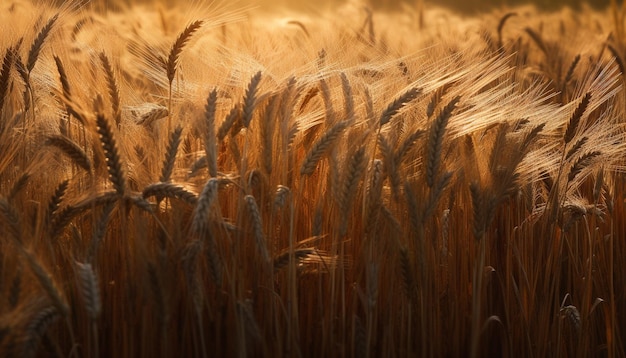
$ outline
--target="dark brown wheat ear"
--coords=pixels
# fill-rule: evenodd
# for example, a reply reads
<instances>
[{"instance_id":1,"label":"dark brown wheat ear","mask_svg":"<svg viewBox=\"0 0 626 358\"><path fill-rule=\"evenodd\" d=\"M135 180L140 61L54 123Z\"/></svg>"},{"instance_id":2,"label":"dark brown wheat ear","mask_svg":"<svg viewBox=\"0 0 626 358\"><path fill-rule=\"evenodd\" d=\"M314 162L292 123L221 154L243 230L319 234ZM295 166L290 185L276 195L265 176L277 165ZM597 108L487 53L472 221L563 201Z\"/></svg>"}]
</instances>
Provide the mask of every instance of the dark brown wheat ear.
<instances>
[{"instance_id":1,"label":"dark brown wheat ear","mask_svg":"<svg viewBox=\"0 0 626 358\"><path fill-rule=\"evenodd\" d=\"M203 21L197 20L188 25L184 30L178 37L174 43L170 51L165 67L168 79L170 86L174 79L178 65L180 55L193 34L203 25Z\"/></svg>"},{"instance_id":2,"label":"dark brown wheat ear","mask_svg":"<svg viewBox=\"0 0 626 358\"><path fill-rule=\"evenodd\" d=\"M107 168L112 182L116 191L119 196L124 196L126 192L126 186L127 180L122 165L121 160L113 133L107 119L103 115L99 114L97 116L97 129L107 161Z\"/></svg>"},{"instance_id":3,"label":"dark brown wheat ear","mask_svg":"<svg viewBox=\"0 0 626 358\"><path fill-rule=\"evenodd\" d=\"M56 21L58 20L59 14L57 14L50 18L44 27L40 31L30 47L26 64L27 73L31 73L38 59L46 39L47 39Z\"/></svg>"},{"instance_id":4,"label":"dark brown wheat ear","mask_svg":"<svg viewBox=\"0 0 626 358\"><path fill-rule=\"evenodd\" d=\"M13 51L10 47L9 49L7 49L3 58L2 67L0 70L0 114L4 106L5 98L9 88L10 76L11 69L14 60L13 55Z\"/></svg>"},{"instance_id":5,"label":"dark brown wheat ear","mask_svg":"<svg viewBox=\"0 0 626 358\"><path fill-rule=\"evenodd\" d=\"M111 102L112 110L112 114L116 124L119 128L121 122L120 99L120 93L119 88L114 72L113 68L109 59L105 53L101 52L99 56L101 62L105 73L107 86Z\"/></svg>"}]
</instances>

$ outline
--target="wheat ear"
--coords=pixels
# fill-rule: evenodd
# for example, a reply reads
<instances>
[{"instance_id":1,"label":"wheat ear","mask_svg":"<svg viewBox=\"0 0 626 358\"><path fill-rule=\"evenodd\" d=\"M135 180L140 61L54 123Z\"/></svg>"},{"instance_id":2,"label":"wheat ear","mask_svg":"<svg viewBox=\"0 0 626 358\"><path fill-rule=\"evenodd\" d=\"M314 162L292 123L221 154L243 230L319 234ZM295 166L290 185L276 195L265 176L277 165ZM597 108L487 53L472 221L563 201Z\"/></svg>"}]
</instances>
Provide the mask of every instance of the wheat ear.
<instances>
[{"instance_id":1,"label":"wheat ear","mask_svg":"<svg viewBox=\"0 0 626 358\"><path fill-rule=\"evenodd\" d=\"M583 145L588 141L588 137L584 136L575 142L573 146L569 149L567 153L566 152L565 160L569 160L574 154L578 152Z\"/></svg>"},{"instance_id":2,"label":"wheat ear","mask_svg":"<svg viewBox=\"0 0 626 358\"><path fill-rule=\"evenodd\" d=\"M122 167L121 160L112 131L107 119L101 114L97 114L97 130L100 136L101 143L107 160L107 166L110 178L118 195L124 196L126 192L126 177Z\"/></svg>"},{"instance_id":3,"label":"wheat ear","mask_svg":"<svg viewBox=\"0 0 626 358\"><path fill-rule=\"evenodd\" d=\"M457 96L448 103L441 111L431 126L426 151L427 155L426 159L426 178L428 186L432 188L440 165L440 161L443 138L450 117L461 97Z\"/></svg>"},{"instance_id":4,"label":"wheat ear","mask_svg":"<svg viewBox=\"0 0 626 358\"><path fill-rule=\"evenodd\" d=\"M254 197L250 195L246 195L244 199L247 205L247 207L252 219L252 224L256 243L259 250L265 262L270 262L270 257L267 248L263 231L263 225L260 212Z\"/></svg>"},{"instance_id":5,"label":"wheat ear","mask_svg":"<svg viewBox=\"0 0 626 358\"><path fill-rule=\"evenodd\" d=\"M223 140L229 132L233 126L235 122L241 115L241 110L240 105L235 105L230 111L229 113L221 124L218 130L217 137L219 141Z\"/></svg>"},{"instance_id":6,"label":"wheat ear","mask_svg":"<svg viewBox=\"0 0 626 358\"><path fill-rule=\"evenodd\" d=\"M20 221L20 216L14 206L5 198L0 198L0 220L3 224L0 230L4 231L11 235L11 237L21 243L22 235L22 231Z\"/></svg>"},{"instance_id":7,"label":"wheat ear","mask_svg":"<svg viewBox=\"0 0 626 358\"><path fill-rule=\"evenodd\" d=\"M23 344L20 357L28 358L37 356L37 350L43 337L51 324L55 322L60 317L59 312L55 306L48 306L36 312L36 313L29 321L25 329L26 338Z\"/></svg>"},{"instance_id":8,"label":"wheat ear","mask_svg":"<svg viewBox=\"0 0 626 358\"><path fill-rule=\"evenodd\" d=\"M324 133L324 134L312 147L308 152L301 167L300 174L303 176L310 176L315 169L319 161L326 152L339 137L342 132L349 124L347 121L341 121L336 124Z\"/></svg>"},{"instance_id":9,"label":"wheat ear","mask_svg":"<svg viewBox=\"0 0 626 358\"><path fill-rule=\"evenodd\" d=\"M165 64L167 75L168 80L171 86L175 76L177 69L180 55L193 34L203 25L203 21L197 20L188 25L184 30L178 37L170 50L168 58Z\"/></svg>"},{"instance_id":10,"label":"wheat ear","mask_svg":"<svg viewBox=\"0 0 626 358\"><path fill-rule=\"evenodd\" d=\"M213 89L208 96L205 108L205 122L204 141L206 157L209 170L209 175L212 177L217 177L217 150L215 128L215 119L217 100L217 89Z\"/></svg>"},{"instance_id":11,"label":"wheat ear","mask_svg":"<svg viewBox=\"0 0 626 358\"><path fill-rule=\"evenodd\" d=\"M524 29L526 30L525 31L535 43L544 54L547 58L548 57L548 53L547 48L543 40L540 35L530 28L528 27Z\"/></svg>"},{"instance_id":12,"label":"wheat ear","mask_svg":"<svg viewBox=\"0 0 626 358\"><path fill-rule=\"evenodd\" d=\"M40 31L35 39L31 45L28 55L26 66L28 73L32 72L33 69L38 59L41 50L54 25L57 20L59 15L57 14L48 20L48 21Z\"/></svg>"},{"instance_id":13,"label":"wheat ear","mask_svg":"<svg viewBox=\"0 0 626 358\"><path fill-rule=\"evenodd\" d=\"M345 115L345 120L349 121L353 120L355 115L354 108L354 102L351 84L350 83L345 73L342 72L340 76L341 77L342 89L344 99Z\"/></svg>"},{"instance_id":14,"label":"wheat ear","mask_svg":"<svg viewBox=\"0 0 626 358\"><path fill-rule=\"evenodd\" d=\"M262 75L262 71L258 71L251 79L244 96L242 116L243 123L242 123L245 128L247 129L252 119L254 109L256 108L257 102L257 94Z\"/></svg>"},{"instance_id":15,"label":"wheat ear","mask_svg":"<svg viewBox=\"0 0 626 358\"><path fill-rule=\"evenodd\" d=\"M69 83L66 71L63 64L61 60L58 56L54 55L53 57L59 74L59 79L61 83L63 94L66 99L70 98L71 96L71 92Z\"/></svg>"},{"instance_id":16,"label":"wheat ear","mask_svg":"<svg viewBox=\"0 0 626 358\"><path fill-rule=\"evenodd\" d=\"M120 103L120 93L118 84L111 64L109 59L105 53L101 52L99 56L101 62L106 76L106 81L110 99L111 101L113 118L119 128L121 120Z\"/></svg>"},{"instance_id":17,"label":"wheat ear","mask_svg":"<svg viewBox=\"0 0 626 358\"><path fill-rule=\"evenodd\" d=\"M421 89L417 88L411 88L390 103L381 114L379 121L379 126L382 126L389 122L401 109L416 98L421 93Z\"/></svg>"},{"instance_id":18,"label":"wheat ear","mask_svg":"<svg viewBox=\"0 0 626 358\"><path fill-rule=\"evenodd\" d=\"M81 294L85 302L85 306L90 319L95 320L100 315L102 306L100 294L100 290L98 280L91 264L89 263L84 263L76 262L78 280Z\"/></svg>"},{"instance_id":19,"label":"wheat ear","mask_svg":"<svg viewBox=\"0 0 626 358\"><path fill-rule=\"evenodd\" d=\"M167 182L162 182L149 185L143 189L142 196L146 198L154 196L160 197L175 198L181 200L186 203L194 206L197 205L198 198L196 194L190 190L181 185Z\"/></svg>"},{"instance_id":20,"label":"wheat ear","mask_svg":"<svg viewBox=\"0 0 626 358\"><path fill-rule=\"evenodd\" d=\"M181 140L182 130L182 126L177 126L173 133L171 134L169 142L166 150L166 154L165 158L163 162L162 172L159 180L162 182L168 182L170 181L174 166L176 157Z\"/></svg>"},{"instance_id":21,"label":"wheat ear","mask_svg":"<svg viewBox=\"0 0 626 358\"><path fill-rule=\"evenodd\" d=\"M27 172L24 172L13 185L9 193L8 198L10 201L14 200L17 195L26 187L31 176L31 174Z\"/></svg>"},{"instance_id":22,"label":"wheat ear","mask_svg":"<svg viewBox=\"0 0 626 358\"><path fill-rule=\"evenodd\" d=\"M624 62L623 58L619 52L613 45L609 44L607 46L612 55L615 57L618 66L623 76L626 75L626 66Z\"/></svg>"},{"instance_id":23,"label":"wheat ear","mask_svg":"<svg viewBox=\"0 0 626 358\"><path fill-rule=\"evenodd\" d=\"M341 222L340 229L340 235L345 235L347 230L347 225L349 210L357 190L359 182L365 171L368 162L366 157L365 146L362 146L356 150L350 159L345 177L342 182L340 197Z\"/></svg>"},{"instance_id":24,"label":"wheat ear","mask_svg":"<svg viewBox=\"0 0 626 358\"><path fill-rule=\"evenodd\" d=\"M568 182L572 182L575 177L587 166L588 166L593 159L601 155L601 151L595 151L589 152L584 154L577 159L572 166L568 175Z\"/></svg>"},{"instance_id":25,"label":"wheat ear","mask_svg":"<svg viewBox=\"0 0 626 358\"><path fill-rule=\"evenodd\" d=\"M587 92L582 99L570 118L563 138L565 143L568 144L574 137L578 127L580 121L589 104L591 97L591 92Z\"/></svg>"},{"instance_id":26,"label":"wheat ear","mask_svg":"<svg viewBox=\"0 0 626 358\"><path fill-rule=\"evenodd\" d=\"M500 19L497 29L498 37L498 47L501 48L503 47L502 31L507 20L512 17L517 15L518 14L514 12L510 12L506 14Z\"/></svg>"},{"instance_id":27,"label":"wheat ear","mask_svg":"<svg viewBox=\"0 0 626 358\"><path fill-rule=\"evenodd\" d=\"M4 106L5 98L9 89L10 76L11 70L14 60L14 54L13 49L9 48L8 47L3 58L2 67L0 70L0 110L1 112Z\"/></svg>"},{"instance_id":28,"label":"wheat ear","mask_svg":"<svg viewBox=\"0 0 626 358\"><path fill-rule=\"evenodd\" d=\"M85 170L85 171L90 172L92 167L91 161L84 150L77 144L69 138L65 136L61 135L50 135L46 141L46 145L52 146L59 149L73 161L77 165Z\"/></svg>"}]
</instances>

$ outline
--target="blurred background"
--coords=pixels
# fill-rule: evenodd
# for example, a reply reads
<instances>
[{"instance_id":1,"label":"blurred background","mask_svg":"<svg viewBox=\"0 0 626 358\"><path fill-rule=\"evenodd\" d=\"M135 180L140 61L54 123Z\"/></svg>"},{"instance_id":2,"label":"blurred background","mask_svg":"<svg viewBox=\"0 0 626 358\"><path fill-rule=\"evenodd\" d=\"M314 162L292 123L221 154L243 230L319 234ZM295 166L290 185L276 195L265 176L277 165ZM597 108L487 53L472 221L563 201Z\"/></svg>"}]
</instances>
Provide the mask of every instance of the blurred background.
<instances>
[{"instance_id":1,"label":"blurred background","mask_svg":"<svg viewBox=\"0 0 626 358\"><path fill-rule=\"evenodd\" d=\"M357 0L368 4L376 9L400 10L407 7L418 6L443 6L464 13L480 13L497 8L517 6L527 4L533 4L544 10L556 10L565 6L578 9L585 3L594 8L599 9L605 8L610 5L611 0ZM331 8L351 0L212 0L216 3L228 3L232 5L257 5L264 8L270 8L274 6L286 8L301 9ZM155 3L165 6L188 5L205 0L91 0L91 5L110 10L126 7L135 4L144 4ZM67 0L37 0L61 4ZM624 0L616 0L617 4L621 5Z\"/></svg>"}]
</instances>

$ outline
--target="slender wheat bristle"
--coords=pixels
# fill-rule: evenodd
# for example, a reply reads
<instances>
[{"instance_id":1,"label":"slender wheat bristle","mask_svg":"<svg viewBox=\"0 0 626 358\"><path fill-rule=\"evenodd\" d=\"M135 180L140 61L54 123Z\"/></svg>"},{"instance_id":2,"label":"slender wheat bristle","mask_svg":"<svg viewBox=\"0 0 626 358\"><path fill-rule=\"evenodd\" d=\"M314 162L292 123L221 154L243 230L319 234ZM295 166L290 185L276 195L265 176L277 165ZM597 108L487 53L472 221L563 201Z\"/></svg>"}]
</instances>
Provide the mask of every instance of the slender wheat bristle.
<instances>
[{"instance_id":1,"label":"slender wheat bristle","mask_svg":"<svg viewBox=\"0 0 626 358\"><path fill-rule=\"evenodd\" d=\"M91 161L84 150L77 144L69 138L63 135L50 135L46 141L46 145L52 146L57 148L70 158L74 163L86 171L91 173L92 165Z\"/></svg>"},{"instance_id":2,"label":"slender wheat bristle","mask_svg":"<svg viewBox=\"0 0 626 358\"><path fill-rule=\"evenodd\" d=\"M196 194L192 191L188 189L181 185L173 183L167 182L162 182L158 183L151 184L144 188L142 194L144 198L147 198L155 196L160 197L175 198L181 200L186 203L194 206L197 204L198 198Z\"/></svg>"},{"instance_id":3,"label":"slender wheat bristle","mask_svg":"<svg viewBox=\"0 0 626 358\"><path fill-rule=\"evenodd\" d=\"M247 129L252 119L253 112L256 107L258 98L257 97L258 87L260 83L262 75L262 71L258 71L251 79L249 83L244 97L243 106L242 116L243 126Z\"/></svg>"},{"instance_id":4,"label":"slender wheat bristle","mask_svg":"<svg viewBox=\"0 0 626 358\"><path fill-rule=\"evenodd\" d=\"M122 167L121 160L112 131L107 119L101 114L97 114L97 129L107 161L107 167L111 180L118 195L124 196L126 192L126 177Z\"/></svg>"},{"instance_id":5,"label":"slender wheat bristle","mask_svg":"<svg viewBox=\"0 0 626 358\"><path fill-rule=\"evenodd\" d=\"M120 99L120 93L118 84L113 68L109 59L105 52L100 52L99 57L103 67L105 73L107 86L112 107L112 114L117 126L119 127L121 122Z\"/></svg>"},{"instance_id":6,"label":"slender wheat bristle","mask_svg":"<svg viewBox=\"0 0 626 358\"><path fill-rule=\"evenodd\" d=\"M176 157L180 143L181 143L182 128L179 124L170 136L170 139L166 150L166 154L165 158L163 162L162 172L159 181L162 182L169 182L173 171Z\"/></svg>"},{"instance_id":7,"label":"slender wheat bristle","mask_svg":"<svg viewBox=\"0 0 626 358\"><path fill-rule=\"evenodd\" d=\"M455 96L441 111L431 126L428 140L426 150L427 155L426 160L426 179L428 186L432 188L441 163L441 154L443 139L447 125L452 113L460 99L460 96Z\"/></svg>"},{"instance_id":8,"label":"slender wheat bristle","mask_svg":"<svg viewBox=\"0 0 626 358\"><path fill-rule=\"evenodd\" d=\"M349 123L346 121L341 121L336 124L325 132L320 138L312 147L308 152L300 170L300 176L310 176L316 168L318 163L322 157L340 136L344 129L346 129Z\"/></svg>"},{"instance_id":9,"label":"slender wheat bristle","mask_svg":"<svg viewBox=\"0 0 626 358\"><path fill-rule=\"evenodd\" d=\"M28 54L28 58L26 64L27 73L31 73L39 57L39 55L43 47L44 43L49 35L56 21L58 20L59 14L57 14L48 20L48 21L40 31L31 46Z\"/></svg>"},{"instance_id":10,"label":"slender wheat bristle","mask_svg":"<svg viewBox=\"0 0 626 358\"><path fill-rule=\"evenodd\" d=\"M210 177L217 177L217 149L215 129L215 117L217 101L217 87L209 93L205 107L205 126L204 139L206 159L208 166Z\"/></svg>"},{"instance_id":11,"label":"slender wheat bristle","mask_svg":"<svg viewBox=\"0 0 626 358\"><path fill-rule=\"evenodd\" d=\"M504 15L500 20L498 24L497 30L498 36L498 47L501 48L503 47L503 41L502 32L507 20L514 16L518 16L516 12L509 12Z\"/></svg>"},{"instance_id":12,"label":"slender wheat bristle","mask_svg":"<svg viewBox=\"0 0 626 358\"><path fill-rule=\"evenodd\" d=\"M184 30L178 37L174 43L170 51L167 62L165 64L165 68L167 73L167 77L170 84L170 86L173 81L178 67L179 58L184 48L190 39L193 34L203 25L203 21L197 20L188 25Z\"/></svg>"},{"instance_id":13,"label":"slender wheat bristle","mask_svg":"<svg viewBox=\"0 0 626 358\"><path fill-rule=\"evenodd\" d=\"M587 92L580 102L570 118L564 136L564 141L567 145L574 137L581 119L589 104L591 97L591 92Z\"/></svg>"},{"instance_id":14,"label":"slender wheat bristle","mask_svg":"<svg viewBox=\"0 0 626 358\"><path fill-rule=\"evenodd\" d=\"M413 87L392 101L385 109L381 114L379 121L379 126L382 126L389 122L401 109L412 101L420 95L422 91L418 88Z\"/></svg>"},{"instance_id":15,"label":"slender wheat bristle","mask_svg":"<svg viewBox=\"0 0 626 358\"><path fill-rule=\"evenodd\" d=\"M96 274L91 264L89 263L84 263L76 262L78 280L81 294L85 302L85 307L90 319L95 320L100 315L102 307L99 284Z\"/></svg>"},{"instance_id":16,"label":"slender wheat bristle","mask_svg":"<svg viewBox=\"0 0 626 358\"><path fill-rule=\"evenodd\" d=\"M266 262L270 262L270 257L267 248L263 231L263 225L261 215L255 199L252 195L246 195L244 199L247 205L250 216L251 215L254 234L257 246L263 258Z\"/></svg>"}]
</instances>

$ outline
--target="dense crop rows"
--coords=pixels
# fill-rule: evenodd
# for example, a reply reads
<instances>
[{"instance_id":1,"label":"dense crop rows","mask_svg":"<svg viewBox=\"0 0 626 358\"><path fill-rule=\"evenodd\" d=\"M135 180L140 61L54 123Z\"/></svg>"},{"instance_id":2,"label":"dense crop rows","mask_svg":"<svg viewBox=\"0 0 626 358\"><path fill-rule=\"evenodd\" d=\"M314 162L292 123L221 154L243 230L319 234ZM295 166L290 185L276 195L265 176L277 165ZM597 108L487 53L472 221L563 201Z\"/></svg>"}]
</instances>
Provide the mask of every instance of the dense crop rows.
<instances>
[{"instance_id":1,"label":"dense crop rows","mask_svg":"<svg viewBox=\"0 0 626 358\"><path fill-rule=\"evenodd\" d=\"M626 227L624 201L626 159L624 69L626 42L622 10L542 13L528 6L467 19L437 8L405 8L402 13L382 13L354 3L314 15L269 13L195 4L193 8L125 7L116 12L76 5L47 6L23 0L1 2L0 6L0 356L150 357L191 356L509 356L624 356L626 324Z\"/></svg>"}]
</instances>

